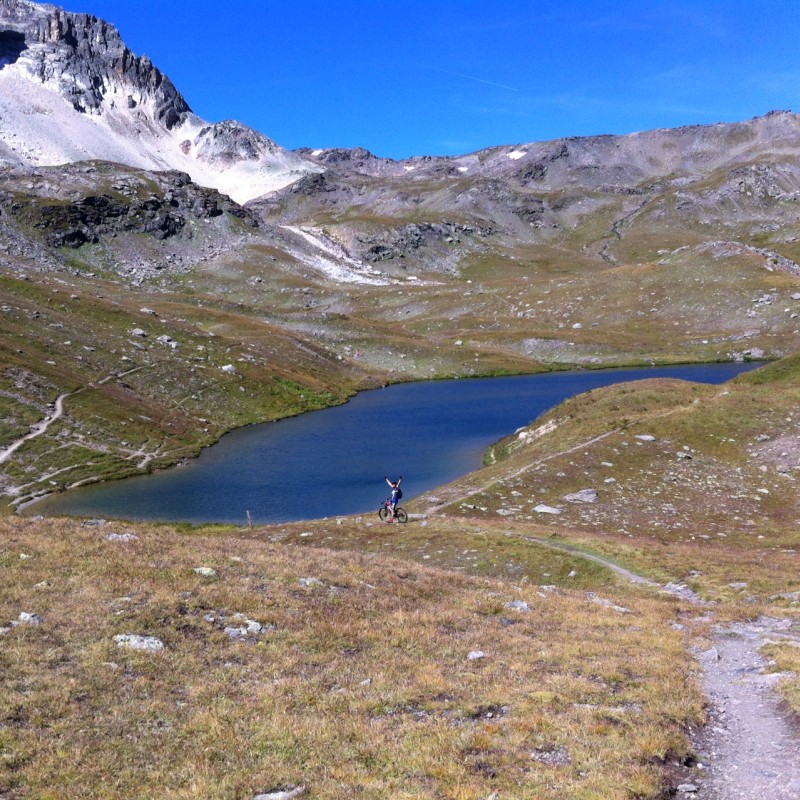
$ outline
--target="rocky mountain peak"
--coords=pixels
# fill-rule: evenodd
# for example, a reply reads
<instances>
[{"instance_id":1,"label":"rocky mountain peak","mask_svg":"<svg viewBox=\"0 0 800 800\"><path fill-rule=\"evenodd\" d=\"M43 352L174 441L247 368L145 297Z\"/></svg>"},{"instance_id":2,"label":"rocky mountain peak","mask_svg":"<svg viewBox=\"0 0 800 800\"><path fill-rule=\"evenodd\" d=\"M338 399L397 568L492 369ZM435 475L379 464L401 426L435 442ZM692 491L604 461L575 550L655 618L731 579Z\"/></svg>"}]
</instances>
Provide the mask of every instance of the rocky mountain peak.
<instances>
[{"instance_id":1,"label":"rocky mountain peak","mask_svg":"<svg viewBox=\"0 0 800 800\"><path fill-rule=\"evenodd\" d=\"M0 0L0 166L48 166L92 159L110 161L146 170L178 170L188 173L197 184L219 190L240 204L286 185L311 172L320 172L323 167L284 149L260 133L234 121L211 124L196 116L174 84L145 56L134 55L113 25L90 14L68 12L56 6L23 0Z\"/></svg>"},{"instance_id":2,"label":"rocky mountain peak","mask_svg":"<svg viewBox=\"0 0 800 800\"><path fill-rule=\"evenodd\" d=\"M81 113L100 113L106 105L126 104L129 109L147 103L151 106L153 118L170 129L181 121L191 109L169 79L155 67L147 56L138 57L125 46L118 30L112 25L90 14L68 12L56 6L32 3L25 0L0 0L0 45L4 44L1 55L7 64L19 59L30 74L43 83L54 87Z\"/></svg>"},{"instance_id":3,"label":"rocky mountain peak","mask_svg":"<svg viewBox=\"0 0 800 800\"><path fill-rule=\"evenodd\" d=\"M194 142L197 158L211 164L217 163L226 166L243 161L256 161L264 155L275 154L281 150L280 146L261 133L235 120L225 120L214 125L206 126L200 130Z\"/></svg>"}]
</instances>

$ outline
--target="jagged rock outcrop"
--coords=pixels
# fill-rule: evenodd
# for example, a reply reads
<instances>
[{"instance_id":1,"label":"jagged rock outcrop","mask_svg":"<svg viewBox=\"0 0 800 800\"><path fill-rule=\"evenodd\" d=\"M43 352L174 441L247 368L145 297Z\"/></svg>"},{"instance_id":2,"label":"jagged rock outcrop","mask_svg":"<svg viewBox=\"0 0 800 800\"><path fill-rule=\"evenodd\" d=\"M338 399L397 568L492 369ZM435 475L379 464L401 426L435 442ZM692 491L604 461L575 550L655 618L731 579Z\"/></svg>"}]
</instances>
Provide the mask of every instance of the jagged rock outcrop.
<instances>
[{"instance_id":1,"label":"jagged rock outcrop","mask_svg":"<svg viewBox=\"0 0 800 800\"><path fill-rule=\"evenodd\" d=\"M35 4L24 0L0 0L0 17L4 41L17 44L17 57L25 56L23 63L30 74L43 83L56 86L61 94L71 102L76 111L84 113L99 113L105 103L114 104L123 101L131 110L147 102L152 108L153 117L170 129L182 121L191 109L170 80L145 56L136 56L125 45L117 29L112 25L92 15L83 13L73 14L55 6ZM4 56L9 63L14 54L6 49Z\"/></svg>"},{"instance_id":2,"label":"jagged rock outcrop","mask_svg":"<svg viewBox=\"0 0 800 800\"><path fill-rule=\"evenodd\" d=\"M198 186L192 182L188 174L173 171L150 175L132 175L121 171L116 174L99 175L95 189L75 198L76 191L69 191L69 199L56 189L45 186L35 193L20 191L18 183L14 191L0 190L0 214L7 214L17 223L37 233L48 247L79 247L84 244L98 242L102 237L119 233L151 234L158 240L169 238L183 230L188 219L204 220L228 214L241 219L252 227L258 227L259 223L253 214L214 190ZM51 187L61 183L76 185L70 177L70 168L53 168ZM13 171L6 182L14 187Z\"/></svg>"},{"instance_id":3,"label":"jagged rock outcrop","mask_svg":"<svg viewBox=\"0 0 800 800\"><path fill-rule=\"evenodd\" d=\"M364 247L363 259L368 262L388 261L398 258L405 258L408 253L422 248L440 246L452 246L460 244L462 237L487 237L493 235L492 227L464 225L448 221L441 223L427 223L419 224L413 223L389 230L380 235L372 237L360 236L357 241Z\"/></svg>"}]
</instances>

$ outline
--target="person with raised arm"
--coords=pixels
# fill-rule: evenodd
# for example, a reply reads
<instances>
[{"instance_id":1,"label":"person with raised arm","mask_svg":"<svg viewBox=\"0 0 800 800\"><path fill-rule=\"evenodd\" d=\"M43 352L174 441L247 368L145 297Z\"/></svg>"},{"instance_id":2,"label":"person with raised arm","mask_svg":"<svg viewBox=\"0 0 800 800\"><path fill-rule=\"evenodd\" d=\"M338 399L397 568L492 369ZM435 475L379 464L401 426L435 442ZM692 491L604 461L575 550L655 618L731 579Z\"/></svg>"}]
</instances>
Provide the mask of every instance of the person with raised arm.
<instances>
[{"instance_id":1,"label":"person with raised arm","mask_svg":"<svg viewBox=\"0 0 800 800\"><path fill-rule=\"evenodd\" d=\"M391 511L391 517L389 521L391 523L395 523L396 510L397 504L403 495L400 486L404 477L401 476L394 482L390 480L386 475L384 477L391 490L391 494L389 503L389 507Z\"/></svg>"}]
</instances>

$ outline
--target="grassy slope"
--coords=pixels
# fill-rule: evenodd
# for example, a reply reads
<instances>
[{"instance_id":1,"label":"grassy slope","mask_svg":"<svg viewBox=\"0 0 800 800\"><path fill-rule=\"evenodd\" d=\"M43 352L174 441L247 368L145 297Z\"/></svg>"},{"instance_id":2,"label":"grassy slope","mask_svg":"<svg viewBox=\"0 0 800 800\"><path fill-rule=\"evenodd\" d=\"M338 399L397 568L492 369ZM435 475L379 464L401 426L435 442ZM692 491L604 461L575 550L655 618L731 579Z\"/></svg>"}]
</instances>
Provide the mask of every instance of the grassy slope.
<instances>
[{"instance_id":1,"label":"grassy slope","mask_svg":"<svg viewBox=\"0 0 800 800\"><path fill-rule=\"evenodd\" d=\"M497 791L501 796L594 800L654 796L662 785L661 762L685 754L684 723L701 719L701 700L679 634L669 628L682 604L639 594L625 599L629 612L599 604L583 591L472 577L390 558L267 542L281 532L182 534L166 527L115 526L81 528L76 523L3 520L0 553L4 575L0 596L2 620L15 619L22 611L42 615L40 626L20 625L2 635L0 713L0 789L8 797L142 798L151 796L241 798L282 786L305 785L314 798L484 798ZM157 636L166 644L163 652L145 654L117 649L113 636L128 633ZM266 626L261 634L234 641L223 630L239 613ZM537 566L555 570L559 556L542 553ZM131 543L105 540L110 532L138 535ZM204 578L193 571L198 566L214 567L218 575ZM507 608L515 600L529 603L528 613Z\"/></svg>"},{"instance_id":2,"label":"grassy slope","mask_svg":"<svg viewBox=\"0 0 800 800\"><path fill-rule=\"evenodd\" d=\"M172 464L216 440L226 430L258 420L272 419L340 402L371 380L353 365L342 365L328 349L236 310L184 296L134 292L110 282L38 276L32 280L1 279L6 311L0 320L0 447L12 442L49 413L57 395L66 391L65 415L42 436L28 442L4 468L0 488L10 498L19 499L81 481L125 475ZM166 335L178 343L176 349L156 340ZM146 331L146 338L132 333L137 328ZM222 371L229 364L236 372Z\"/></svg>"}]
</instances>

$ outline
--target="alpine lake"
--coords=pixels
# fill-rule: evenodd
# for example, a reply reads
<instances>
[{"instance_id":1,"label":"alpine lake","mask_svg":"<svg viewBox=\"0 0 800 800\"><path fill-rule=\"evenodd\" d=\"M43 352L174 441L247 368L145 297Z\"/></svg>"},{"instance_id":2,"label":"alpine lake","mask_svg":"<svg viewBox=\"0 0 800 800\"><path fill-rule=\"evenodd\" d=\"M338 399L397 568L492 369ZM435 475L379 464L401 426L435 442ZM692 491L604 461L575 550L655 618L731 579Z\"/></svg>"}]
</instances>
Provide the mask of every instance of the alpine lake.
<instances>
[{"instance_id":1,"label":"alpine lake","mask_svg":"<svg viewBox=\"0 0 800 800\"><path fill-rule=\"evenodd\" d=\"M406 383L360 393L345 404L277 421L249 426L228 433L188 465L113 482L83 487L47 497L27 508L28 515L98 517L146 521L247 524L248 516L256 524L278 523L375 511L389 492L383 476L395 479L402 474L405 500L453 480L480 467L487 447L573 395L617 383L656 377L667 377L712 384L722 383L759 363L731 363L555 372L530 375Z\"/></svg>"}]
</instances>

